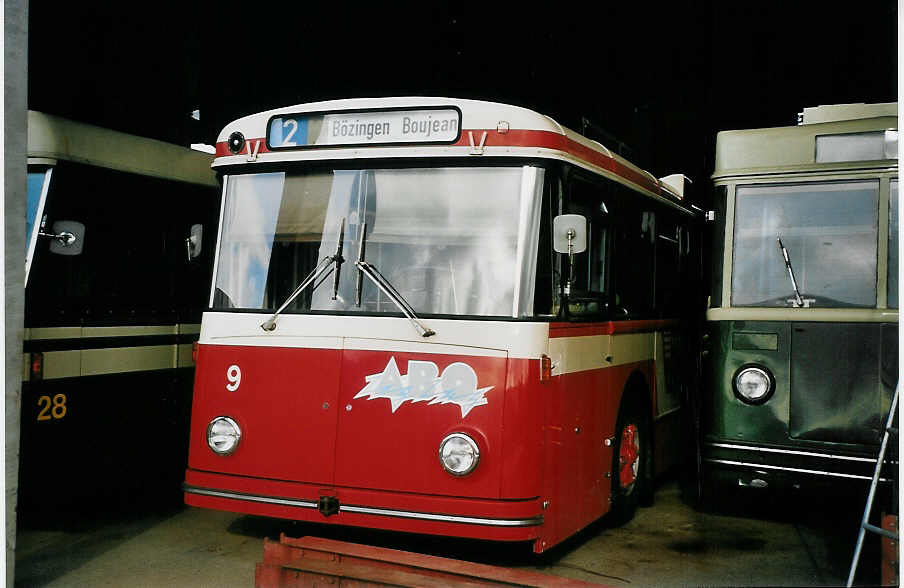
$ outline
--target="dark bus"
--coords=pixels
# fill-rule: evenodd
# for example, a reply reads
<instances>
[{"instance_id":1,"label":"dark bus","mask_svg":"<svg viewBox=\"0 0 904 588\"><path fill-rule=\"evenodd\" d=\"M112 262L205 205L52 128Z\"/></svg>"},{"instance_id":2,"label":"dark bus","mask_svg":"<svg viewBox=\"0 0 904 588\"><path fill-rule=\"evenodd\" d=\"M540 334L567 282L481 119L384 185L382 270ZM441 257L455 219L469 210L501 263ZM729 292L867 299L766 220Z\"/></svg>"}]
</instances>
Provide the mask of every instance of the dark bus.
<instances>
[{"instance_id":1,"label":"dark bus","mask_svg":"<svg viewBox=\"0 0 904 588\"><path fill-rule=\"evenodd\" d=\"M169 496L178 504L187 451L188 423L193 373L192 343L198 339L200 316L208 294L219 205L218 190L211 155L155 140L129 135L36 112L28 112L27 242L19 500L20 520L36 515L83 508L89 498L105 503L115 499L130 503Z\"/></svg>"}]
</instances>

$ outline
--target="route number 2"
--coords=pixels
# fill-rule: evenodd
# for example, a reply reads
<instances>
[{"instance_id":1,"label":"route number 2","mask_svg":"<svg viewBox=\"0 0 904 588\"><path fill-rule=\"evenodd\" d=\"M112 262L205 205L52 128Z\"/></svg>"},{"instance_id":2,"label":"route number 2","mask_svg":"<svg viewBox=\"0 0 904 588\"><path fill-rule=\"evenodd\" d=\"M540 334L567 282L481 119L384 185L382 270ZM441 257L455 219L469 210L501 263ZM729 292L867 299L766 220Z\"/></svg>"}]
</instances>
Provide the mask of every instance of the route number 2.
<instances>
[{"instance_id":1,"label":"route number 2","mask_svg":"<svg viewBox=\"0 0 904 588\"><path fill-rule=\"evenodd\" d=\"M241 381L241 370L238 365L231 365L226 371L226 378L228 382L226 385L226 389L231 392L235 391L239 388Z\"/></svg>"},{"instance_id":2,"label":"route number 2","mask_svg":"<svg viewBox=\"0 0 904 588\"><path fill-rule=\"evenodd\" d=\"M67 412L67 408L66 403L67 399L65 394L60 393L53 396L52 398L48 395L43 395L38 398L38 405L41 410L38 414L37 421L47 421L53 419L61 419L65 417Z\"/></svg>"},{"instance_id":3,"label":"route number 2","mask_svg":"<svg viewBox=\"0 0 904 588\"><path fill-rule=\"evenodd\" d=\"M283 129L288 128L291 124L292 128L284 137L282 144L282 146L295 146L296 144L292 139L294 135L298 129L298 122L294 119L284 119L283 122Z\"/></svg>"}]
</instances>

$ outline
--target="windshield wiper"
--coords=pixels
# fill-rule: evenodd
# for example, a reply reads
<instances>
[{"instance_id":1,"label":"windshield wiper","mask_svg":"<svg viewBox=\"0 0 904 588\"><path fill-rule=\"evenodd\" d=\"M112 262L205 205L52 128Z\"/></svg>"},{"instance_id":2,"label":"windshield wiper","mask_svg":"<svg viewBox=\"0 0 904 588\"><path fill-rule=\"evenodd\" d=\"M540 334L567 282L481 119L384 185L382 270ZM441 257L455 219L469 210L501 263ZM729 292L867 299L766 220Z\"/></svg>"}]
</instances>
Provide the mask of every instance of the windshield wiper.
<instances>
[{"instance_id":1,"label":"windshield wiper","mask_svg":"<svg viewBox=\"0 0 904 588\"><path fill-rule=\"evenodd\" d=\"M364 262L366 235L367 223L365 222L361 225L359 241L358 260L355 264ZM358 268L356 279L356 287L355 302L357 307L361 306L363 279L364 272Z\"/></svg>"},{"instance_id":2,"label":"windshield wiper","mask_svg":"<svg viewBox=\"0 0 904 588\"><path fill-rule=\"evenodd\" d=\"M267 321L261 324L261 328L266 331L273 331L276 327L276 321L281 312L296 299L301 292L310 284L318 280L322 275L325 280L330 271L335 270L334 276L332 300L336 300L338 295L339 275L344 258L342 257L344 236L345 218L343 217L340 222L339 237L336 252L331 256L324 257L315 268L295 289L288 298ZM321 279L312 289L316 289L322 282Z\"/></svg>"},{"instance_id":3,"label":"windshield wiper","mask_svg":"<svg viewBox=\"0 0 904 588\"><path fill-rule=\"evenodd\" d=\"M331 257L335 263L335 268L333 280L333 290L331 299L336 300L338 296L339 284L342 263L346 260L342 257L345 231L345 217L342 217L340 224L339 237L335 254Z\"/></svg>"},{"instance_id":4,"label":"windshield wiper","mask_svg":"<svg viewBox=\"0 0 904 588\"><path fill-rule=\"evenodd\" d=\"M366 233L366 223L362 223L359 244L358 260L354 263L358 273L356 283L356 306L360 307L363 281L365 275L401 310L422 337L427 337L435 335L435 331L425 326L421 323L414 310L404 298L380 272L371 264L364 260Z\"/></svg>"},{"instance_id":5,"label":"windshield wiper","mask_svg":"<svg viewBox=\"0 0 904 588\"><path fill-rule=\"evenodd\" d=\"M803 300L800 293L794 274L789 255L787 250L783 244L779 235L777 238L778 245L782 253L791 283L794 291L797 307L803 307Z\"/></svg>"}]
</instances>

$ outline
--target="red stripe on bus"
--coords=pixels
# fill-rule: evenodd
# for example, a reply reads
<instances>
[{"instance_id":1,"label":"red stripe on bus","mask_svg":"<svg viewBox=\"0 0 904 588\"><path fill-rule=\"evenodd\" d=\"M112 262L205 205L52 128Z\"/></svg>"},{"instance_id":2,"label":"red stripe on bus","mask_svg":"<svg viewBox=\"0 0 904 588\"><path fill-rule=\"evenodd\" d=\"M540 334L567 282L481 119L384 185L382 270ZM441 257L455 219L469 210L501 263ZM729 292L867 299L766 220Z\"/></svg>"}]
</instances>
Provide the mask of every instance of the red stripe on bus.
<instances>
[{"instance_id":1,"label":"red stripe on bus","mask_svg":"<svg viewBox=\"0 0 904 588\"><path fill-rule=\"evenodd\" d=\"M236 154L233 153L229 150L227 141L216 143L216 150L215 157L225 157L238 155L241 156L249 156L249 147L252 154L256 151L258 154L271 152L267 147L266 142L263 138L258 138L256 139L247 139L240 153ZM259 144L255 149L255 143L259 143Z\"/></svg>"},{"instance_id":2,"label":"red stripe on bus","mask_svg":"<svg viewBox=\"0 0 904 588\"><path fill-rule=\"evenodd\" d=\"M609 323L550 323L549 338L576 337L606 335L611 334L609 328Z\"/></svg>"},{"instance_id":3,"label":"red stripe on bus","mask_svg":"<svg viewBox=\"0 0 904 588\"><path fill-rule=\"evenodd\" d=\"M681 323L676 319L669 319L657 320L640 320L591 323L550 323L549 338L609 335L657 331L666 330Z\"/></svg>"},{"instance_id":4,"label":"red stripe on bus","mask_svg":"<svg viewBox=\"0 0 904 588\"><path fill-rule=\"evenodd\" d=\"M461 139L454 146L471 146L472 140L475 147L480 145L482 140L484 146L523 147L545 148L566 152L594 165L605 169L657 194L662 195L661 187L649 177L618 161L612 157L556 132L541 130L511 130L505 133L499 133L494 129L471 129L462 131ZM482 137L486 132L486 139Z\"/></svg>"},{"instance_id":5,"label":"red stripe on bus","mask_svg":"<svg viewBox=\"0 0 904 588\"><path fill-rule=\"evenodd\" d=\"M564 135L552 131L538 130L510 130L501 134L495 129L464 129L458 141L451 146L472 146L479 147L483 141L483 147L528 147L558 150L572 155L584 161L607 170L637 185L658 195L663 195L663 191L657 182L640 172L618 161L613 157L584 145ZM266 142L264 138L247 139L241 153L237 154L247 156L249 149L254 150L254 144L259 142L257 153L268 153ZM236 155L229 151L227 142L218 142L216 146L216 157L226 157Z\"/></svg>"}]
</instances>

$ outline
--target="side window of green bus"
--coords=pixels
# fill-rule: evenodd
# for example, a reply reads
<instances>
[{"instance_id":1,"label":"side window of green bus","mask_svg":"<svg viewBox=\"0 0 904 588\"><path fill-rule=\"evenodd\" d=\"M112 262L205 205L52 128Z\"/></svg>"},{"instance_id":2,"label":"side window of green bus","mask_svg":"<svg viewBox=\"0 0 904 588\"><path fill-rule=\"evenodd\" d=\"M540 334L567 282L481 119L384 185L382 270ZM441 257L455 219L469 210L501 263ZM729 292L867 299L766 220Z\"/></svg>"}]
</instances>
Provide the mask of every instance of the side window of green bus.
<instances>
[{"instance_id":1,"label":"side window of green bus","mask_svg":"<svg viewBox=\"0 0 904 588\"><path fill-rule=\"evenodd\" d=\"M887 303L889 308L898 308L898 225L898 179L893 179L890 183L889 216L888 270L887 289Z\"/></svg>"},{"instance_id":2,"label":"side window of green bus","mask_svg":"<svg viewBox=\"0 0 904 588\"><path fill-rule=\"evenodd\" d=\"M723 185L715 187L712 204L715 215L715 221L712 225L710 246L703 248L704 259L708 262L711 274L710 291L710 307L722 307L723 270L725 246L725 227L727 204L727 187Z\"/></svg>"},{"instance_id":3,"label":"side window of green bus","mask_svg":"<svg viewBox=\"0 0 904 588\"><path fill-rule=\"evenodd\" d=\"M598 317L607 311L608 247L610 228L610 211L605 184L592 181L576 174L568 182L568 213L583 215L587 221L587 250L575 256L575 261L568 307L569 316L579 316Z\"/></svg>"}]
</instances>

